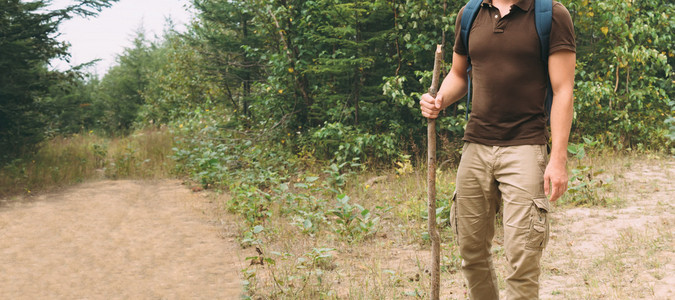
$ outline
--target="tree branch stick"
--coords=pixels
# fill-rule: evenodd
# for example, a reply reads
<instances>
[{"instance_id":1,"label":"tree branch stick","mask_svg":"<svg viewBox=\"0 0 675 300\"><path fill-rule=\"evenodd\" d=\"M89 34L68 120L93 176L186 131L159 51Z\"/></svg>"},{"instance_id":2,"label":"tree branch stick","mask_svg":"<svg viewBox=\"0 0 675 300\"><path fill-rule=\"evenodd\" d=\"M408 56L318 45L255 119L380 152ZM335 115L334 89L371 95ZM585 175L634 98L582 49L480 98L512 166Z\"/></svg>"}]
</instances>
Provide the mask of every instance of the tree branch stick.
<instances>
[{"instance_id":1,"label":"tree branch stick","mask_svg":"<svg viewBox=\"0 0 675 300\"><path fill-rule=\"evenodd\" d=\"M436 222L436 188L435 184L436 178L436 131L435 127L436 119L428 119L428 192L428 231L432 244L431 288L431 300L439 300L440 278L440 238ZM441 66L443 62L443 49L442 45L438 45L435 54L434 67L431 85L428 92L432 97L436 96L440 79Z\"/></svg>"}]
</instances>

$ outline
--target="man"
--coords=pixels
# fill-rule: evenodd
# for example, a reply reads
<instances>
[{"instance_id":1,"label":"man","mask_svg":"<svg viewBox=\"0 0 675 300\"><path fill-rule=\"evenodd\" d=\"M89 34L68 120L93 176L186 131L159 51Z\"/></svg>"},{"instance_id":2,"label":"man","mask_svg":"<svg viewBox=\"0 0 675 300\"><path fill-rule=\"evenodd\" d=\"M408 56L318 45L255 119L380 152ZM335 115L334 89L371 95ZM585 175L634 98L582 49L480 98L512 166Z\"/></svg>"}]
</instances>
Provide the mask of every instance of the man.
<instances>
[{"instance_id":1,"label":"man","mask_svg":"<svg viewBox=\"0 0 675 300\"><path fill-rule=\"evenodd\" d=\"M490 250L494 232L495 215L503 201L504 217L504 246L509 272L506 277L506 298L511 299L538 299L541 253L548 239L548 195L551 202L555 201L567 190L566 151L573 115L573 86L576 53L573 27L569 11L561 4L554 1L547 75L545 65L540 57L540 47L534 20L533 0L484 0L473 23L469 40L473 91L472 109L463 139L465 143L458 171L451 218L463 260L462 267L471 299L499 299L499 292ZM425 94L420 101L423 117L436 118L441 110L467 94L467 48L460 37L460 21L464 7L457 17L452 69L443 82L436 97ZM544 103L548 77L552 85L553 99L550 117L551 143L550 161L547 152L548 139L547 116Z\"/></svg>"}]
</instances>

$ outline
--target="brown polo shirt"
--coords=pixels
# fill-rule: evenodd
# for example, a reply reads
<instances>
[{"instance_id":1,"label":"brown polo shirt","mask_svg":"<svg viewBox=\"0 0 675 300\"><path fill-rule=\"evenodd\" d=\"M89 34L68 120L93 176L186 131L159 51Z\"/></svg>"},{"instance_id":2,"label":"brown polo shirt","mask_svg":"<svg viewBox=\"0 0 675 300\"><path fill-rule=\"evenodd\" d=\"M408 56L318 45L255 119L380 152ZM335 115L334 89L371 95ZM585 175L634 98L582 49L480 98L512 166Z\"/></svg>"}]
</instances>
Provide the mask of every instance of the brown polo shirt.
<instances>
[{"instance_id":1,"label":"brown polo shirt","mask_svg":"<svg viewBox=\"0 0 675 300\"><path fill-rule=\"evenodd\" d=\"M545 71L545 66L540 57L541 48L535 26L534 15L534 0L521 0L511 7L510 13L502 17L498 9L491 5L491 0L484 0L474 21L469 36L469 49L472 66L472 108L464 137L465 141L494 146L507 146L533 144L547 144L548 132L546 126L545 98L548 76ZM549 54L561 50L576 51L573 24L568 10L558 2L554 1ZM460 36L460 22L464 7L457 16L454 52L463 55L468 54Z\"/></svg>"}]
</instances>

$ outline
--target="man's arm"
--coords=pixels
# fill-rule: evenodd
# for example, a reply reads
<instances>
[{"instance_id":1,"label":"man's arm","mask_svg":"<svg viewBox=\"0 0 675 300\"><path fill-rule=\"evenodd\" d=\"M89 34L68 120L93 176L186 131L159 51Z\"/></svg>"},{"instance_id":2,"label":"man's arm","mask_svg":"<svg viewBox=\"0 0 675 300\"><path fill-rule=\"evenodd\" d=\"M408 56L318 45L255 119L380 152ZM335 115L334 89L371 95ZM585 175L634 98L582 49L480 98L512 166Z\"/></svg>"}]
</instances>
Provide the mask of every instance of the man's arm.
<instances>
[{"instance_id":1,"label":"man's arm","mask_svg":"<svg viewBox=\"0 0 675 300\"><path fill-rule=\"evenodd\" d=\"M553 53L549 57L548 69L553 91L553 99L550 118L552 146L550 159L544 175L544 187L546 195L550 196L550 201L555 201L567 190L568 179L566 167L567 157L567 148L573 116L573 93L576 52L562 50Z\"/></svg>"},{"instance_id":2,"label":"man's arm","mask_svg":"<svg viewBox=\"0 0 675 300\"><path fill-rule=\"evenodd\" d=\"M468 66L467 57L466 55L461 55L453 52L453 63L450 72L443 81L435 99L427 93L422 96L420 102L423 117L434 119L437 118L440 111L451 104L457 101L467 93L467 74L466 70Z\"/></svg>"}]
</instances>

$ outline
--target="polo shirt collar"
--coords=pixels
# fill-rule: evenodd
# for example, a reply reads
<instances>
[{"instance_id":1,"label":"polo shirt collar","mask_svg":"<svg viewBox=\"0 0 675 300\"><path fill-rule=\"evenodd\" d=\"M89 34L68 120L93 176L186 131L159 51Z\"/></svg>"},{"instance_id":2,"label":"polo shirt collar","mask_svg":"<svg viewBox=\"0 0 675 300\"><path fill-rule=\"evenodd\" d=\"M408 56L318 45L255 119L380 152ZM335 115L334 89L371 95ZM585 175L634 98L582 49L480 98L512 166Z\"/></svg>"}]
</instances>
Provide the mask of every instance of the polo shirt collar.
<instances>
[{"instance_id":1,"label":"polo shirt collar","mask_svg":"<svg viewBox=\"0 0 675 300\"><path fill-rule=\"evenodd\" d=\"M519 0L519 1L515 3L515 5L525 12L529 11L533 6L534 1L532 0Z\"/></svg>"},{"instance_id":2,"label":"polo shirt collar","mask_svg":"<svg viewBox=\"0 0 675 300\"><path fill-rule=\"evenodd\" d=\"M520 0L514 4L516 6L522 10L526 12L530 10L533 6L533 0ZM492 4L492 0L483 0L482 3L482 5L488 5Z\"/></svg>"}]
</instances>

